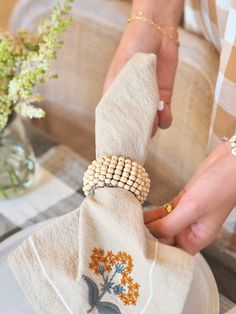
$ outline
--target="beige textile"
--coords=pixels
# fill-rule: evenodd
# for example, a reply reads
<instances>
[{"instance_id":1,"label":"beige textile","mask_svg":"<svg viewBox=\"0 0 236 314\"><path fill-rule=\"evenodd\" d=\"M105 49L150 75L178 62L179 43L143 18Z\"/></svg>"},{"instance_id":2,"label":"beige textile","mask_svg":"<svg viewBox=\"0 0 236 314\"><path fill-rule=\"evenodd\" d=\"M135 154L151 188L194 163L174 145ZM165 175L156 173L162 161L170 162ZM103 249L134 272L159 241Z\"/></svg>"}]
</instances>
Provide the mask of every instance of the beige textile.
<instances>
[{"instance_id":1,"label":"beige textile","mask_svg":"<svg viewBox=\"0 0 236 314\"><path fill-rule=\"evenodd\" d=\"M209 137L210 141L210 147L213 147L221 141L221 137L225 136L230 137L236 132L236 108L235 104L236 94L236 15L236 2L233 0L216 1L200 0L187 0L185 7L185 20L186 28L201 35L216 48L220 55L220 60L219 69L215 91L214 107L213 109L211 125Z\"/></svg>"},{"instance_id":2,"label":"beige textile","mask_svg":"<svg viewBox=\"0 0 236 314\"><path fill-rule=\"evenodd\" d=\"M94 194L86 198L79 209L57 219L34 234L9 256L9 264L30 302L37 313L108 313L112 314L127 313L151 313L176 314L181 313L191 283L193 272L193 257L179 249L160 244L148 231L144 225L143 220L142 207L133 194L123 189L107 188L97 189ZM157 94L155 73L156 57L151 54L137 54L126 65L101 100L96 110L96 152L98 157L104 154L120 154L143 164L145 160L159 98ZM127 119L132 113L132 118Z\"/></svg>"}]
</instances>

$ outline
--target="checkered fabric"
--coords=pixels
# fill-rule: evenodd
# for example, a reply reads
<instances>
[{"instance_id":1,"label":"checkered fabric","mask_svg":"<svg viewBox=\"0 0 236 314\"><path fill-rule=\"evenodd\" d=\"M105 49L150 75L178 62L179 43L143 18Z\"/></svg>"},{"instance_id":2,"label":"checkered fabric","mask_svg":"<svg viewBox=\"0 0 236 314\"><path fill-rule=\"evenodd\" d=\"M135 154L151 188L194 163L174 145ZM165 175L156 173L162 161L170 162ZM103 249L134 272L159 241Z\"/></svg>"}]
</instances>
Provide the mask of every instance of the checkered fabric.
<instances>
[{"instance_id":1,"label":"checkered fabric","mask_svg":"<svg viewBox=\"0 0 236 314\"><path fill-rule=\"evenodd\" d=\"M186 0L185 5L185 27L190 30L205 37L217 50L220 54L220 62L215 92L215 99L209 137L211 148L220 142L223 136L231 137L236 132L236 108L235 104L236 94L236 1L228 0Z\"/></svg>"},{"instance_id":2,"label":"checkered fabric","mask_svg":"<svg viewBox=\"0 0 236 314\"><path fill-rule=\"evenodd\" d=\"M31 225L53 217L68 213L80 205L84 198L82 187L82 183L83 174L89 164L77 154L65 146L56 146L40 157L38 161L35 184L27 193L17 198L0 201L0 242L16 232Z\"/></svg>"},{"instance_id":3,"label":"checkered fabric","mask_svg":"<svg viewBox=\"0 0 236 314\"><path fill-rule=\"evenodd\" d=\"M11 235L33 224L55 217L65 214L76 208L80 205L84 198L82 190L82 180L84 171L87 170L88 162L81 157L66 146L55 146L38 158L38 165L35 183L33 187L25 194L17 198L0 202L0 243ZM234 309L235 304L222 294L220 296L220 313L224 314Z\"/></svg>"}]
</instances>

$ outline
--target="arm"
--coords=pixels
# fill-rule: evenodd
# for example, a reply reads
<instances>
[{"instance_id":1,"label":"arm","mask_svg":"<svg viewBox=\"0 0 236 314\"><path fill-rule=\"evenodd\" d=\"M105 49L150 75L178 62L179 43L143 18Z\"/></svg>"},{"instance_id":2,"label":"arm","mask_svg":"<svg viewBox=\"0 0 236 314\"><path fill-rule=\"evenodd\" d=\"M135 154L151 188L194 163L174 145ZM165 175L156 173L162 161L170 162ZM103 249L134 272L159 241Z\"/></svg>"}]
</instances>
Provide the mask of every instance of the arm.
<instances>
[{"instance_id":1,"label":"arm","mask_svg":"<svg viewBox=\"0 0 236 314\"><path fill-rule=\"evenodd\" d=\"M158 126L165 128L169 127L172 119L170 106L178 57L178 46L170 39L161 32L155 29L150 25L141 21L133 21L127 25L127 26L121 39L119 46L113 59L105 80L104 89L107 89L108 87L127 61L137 52L155 53L158 57L157 66L157 78L159 91L161 100L164 101L164 110L158 112L154 125L154 129L156 130ZM170 27L177 28L182 14L184 0L133 0L132 13L137 13L141 11L146 16L154 20L160 18L163 22L163 26L166 30Z\"/></svg>"}]
</instances>

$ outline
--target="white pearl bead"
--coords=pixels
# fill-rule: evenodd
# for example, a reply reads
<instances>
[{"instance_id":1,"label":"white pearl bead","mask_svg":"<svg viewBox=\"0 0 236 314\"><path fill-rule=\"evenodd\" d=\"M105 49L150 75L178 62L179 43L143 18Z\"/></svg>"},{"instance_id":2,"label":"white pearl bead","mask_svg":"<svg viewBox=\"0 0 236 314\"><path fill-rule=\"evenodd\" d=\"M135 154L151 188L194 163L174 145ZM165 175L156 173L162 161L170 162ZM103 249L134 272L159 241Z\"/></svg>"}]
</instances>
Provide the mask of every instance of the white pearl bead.
<instances>
[{"instance_id":1,"label":"white pearl bead","mask_svg":"<svg viewBox=\"0 0 236 314\"><path fill-rule=\"evenodd\" d=\"M112 174L108 173L106 174L106 178L112 179L111 178L114 176Z\"/></svg>"},{"instance_id":2,"label":"white pearl bead","mask_svg":"<svg viewBox=\"0 0 236 314\"><path fill-rule=\"evenodd\" d=\"M104 181L106 177L104 175L100 175L99 178L99 180Z\"/></svg>"},{"instance_id":3,"label":"white pearl bead","mask_svg":"<svg viewBox=\"0 0 236 314\"><path fill-rule=\"evenodd\" d=\"M137 182L134 182L133 185L134 188L137 188L139 186Z\"/></svg>"},{"instance_id":4,"label":"white pearl bead","mask_svg":"<svg viewBox=\"0 0 236 314\"><path fill-rule=\"evenodd\" d=\"M133 169L130 173L132 176L136 176L137 175L137 171L133 171Z\"/></svg>"},{"instance_id":5,"label":"white pearl bead","mask_svg":"<svg viewBox=\"0 0 236 314\"><path fill-rule=\"evenodd\" d=\"M142 191L143 187L141 186L139 186L138 189L140 191Z\"/></svg>"},{"instance_id":6,"label":"white pearl bead","mask_svg":"<svg viewBox=\"0 0 236 314\"><path fill-rule=\"evenodd\" d=\"M130 191L134 193L136 190L133 186L130 188Z\"/></svg>"},{"instance_id":7,"label":"white pearl bead","mask_svg":"<svg viewBox=\"0 0 236 314\"><path fill-rule=\"evenodd\" d=\"M126 177L122 176L120 180L121 181L124 183L126 183L128 179Z\"/></svg>"},{"instance_id":8,"label":"white pearl bead","mask_svg":"<svg viewBox=\"0 0 236 314\"><path fill-rule=\"evenodd\" d=\"M101 166L101 171L107 171L108 167L107 166L103 164L102 168Z\"/></svg>"},{"instance_id":9,"label":"white pearl bead","mask_svg":"<svg viewBox=\"0 0 236 314\"><path fill-rule=\"evenodd\" d=\"M122 171L123 170L123 166L122 166L118 164L116 167L116 169Z\"/></svg>"},{"instance_id":10,"label":"white pearl bead","mask_svg":"<svg viewBox=\"0 0 236 314\"><path fill-rule=\"evenodd\" d=\"M111 185L113 186L117 186L118 182L119 181L117 181L113 179L112 181L111 179Z\"/></svg>"},{"instance_id":11,"label":"white pearl bead","mask_svg":"<svg viewBox=\"0 0 236 314\"><path fill-rule=\"evenodd\" d=\"M132 175L130 175L129 178L130 180L135 181L136 180L136 176Z\"/></svg>"},{"instance_id":12,"label":"white pearl bead","mask_svg":"<svg viewBox=\"0 0 236 314\"><path fill-rule=\"evenodd\" d=\"M119 187L123 188L125 184L123 182L119 181L118 183L118 187Z\"/></svg>"},{"instance_id":13,"label":"white pearl bead","mask_svg":"<svg viewBox=\"0 0 236 314\"><path fill-rule=\"evenodd\" d=\"M109 166L109 168L111 168L115 169L116 168L116 164L113 162L111 162Z\"/></svg>"},{"instance_id":14,"label":"white pearl bead","mask_svg":"<svg viewBox=\"0 0 236 314\"><path fill-rule=\"evenodd\" d=\"M115 174L113 177L115 180L119 181L120 180L120 176Z\"/></svg>"},{"instance_id":15,"label":"white pearl bead","mask_svg":"<svg viewBox=\"0 0 236 314\"><path fill-rule=\"evenodd\" d=\"M128 178L129 177L129 173L125 171L122 173L122 176Z\"/></svg>"},{"instance_id":16,"label":"white pearl bead","mask_svg":"<svg viewBox=\"0 0 236 314\"><path fill-rule=\"evenodd\" d=\"M138 190L136 190L135 193L135 195L140 195L140 191Z\"/></svg>"},{"instance_id":17,"label":"white pearl bead","mask_svg":"<svg viewBox=\"0 0 236 314\"><path fill-rule=\"evenodd\" d=\"M138 166L137 162L132 162L132 166L137 167Z\"/></svg>"},{"instance_id":18,"label":"white pearl bead","mask_svg":"<svg viewBox=\"0 0 236 314\"><path fill-rule=\"evenodd\" d=\"M107 171L101 170L100 174L101 172L101 175L104 175L104 177L107 173Z\"/></svg>"},{"instance_id":19,"label":"white pearl bead","mask_svg":"<svg viewBox=\"0 0 236 314\"><path fill-rule=\"evenodd\" d=\"M133 181L129 180L127 181L127 185L132 186L133 185Z\"/></svg>"},{"instance_id":20,"label":"white pearl bead","mask_svg":"<svg viewBox=\"0 0 236 314\"><path fill-rule=\"evenodd\" d=\"M141 181L138 177L135 182L139 184L140 184Z\"/></svg>"},{"instance_id":21,"label":"white pearl bead","mask_svg":"<svg viewBox=\"0 0 236 314\"><path fill-rule=\"evenodd\" d=\"M95 173L94 176L96 178L100 177L99 176L99 173Z\"/></svg>"},{"instance_id":22,"label":"white pearl bead","mask_svg":"<svg viewBox=\"0 0 236 314\"><path fill-rule=\"evenodd\" d=\"M127 170L131 171L131 165L129 164L125 164L124 169L129 169Z\"/></svg>"},{"instance_id":23,"label":"white pearl bead","mask_svg":"<svg viewBox=\"0 0 236 314\"><path fill-rule=\"evenodd\" d=\"M99 187L104 187L105 186L105 182L103 181L99 181L98 184Z\"/></svg>"},{"instance_id":24,"label":"white pearl bead","mask_svg":"<svg viewBox=\"0 0 236 314\"><path fill-rule=\"evenodd\" d=\"M114 173L114 169L113 168L110 168L106 171L109 173L113 174Z\"/></svg>"},{"instance_id":25,"label":"white pearl bead","mask_svg":"<svg viewBox=\"0 0 236 314\"><path fill-rule=\"evenodd\" d=\"M131 166L132 163L130 159L125 159L125 162L126 164L130 164Z\"/></svg>"},{"instance_id":26,"label":"white pearl bead","mask_svg":"<svg viewBox=\"0 0 236 314\"><path fill-rule=\"evenodd\" d=\"M98 180L100 179L96 178L93 180L95 185L96 184L100 181Z\"/></svg>"},{"instance_id":27,"label":"white pearl bead","mask_svg":"<svg viewBox=\"0 0 236 314\"><path fill-rule=\"evenodd\" d=\"M118 160L124 163L125 162L125 158L122 156L120 156Z\"/></svg>"},{"instance_id":28,"label":"white pearl bead","mask_svg":"<svg viewBox=\"0 0 236 314\"><path fill-rule=\"evenodd\" d=\"M109 185L111 183L111 179L106 178L105 181L105 183Z\"/></svg>"},{"instance_id":29,"label":"white pearl bead","mask_svg":"<svg viewBox=\"0 0 236 314\"><path fill-rule=\"evenodd\" d=\"M124 189L128 191L130 190L130 186L126 184L125 186L124 184Z\"/></svg>"},{"instance_id":30,"label":"white pearl bead","mask_svg":"<svg viewBox=\"0 0 236 314\"><path fill-rule=\"evenodd\" d=\"M122 171L118 169L116 169L115 172L116 175L121 175L122 173Z\"/></svg>"},{"instance_id":31,"label":"white pearl bead","mask_svg":"<svg viewBox=\"0 0 236 314\"><path fill-rule=\"evenodd\" d=\"M94 184L93 180L91 181L89 181L89 186L93 186Z\"/></svg>"}]
</instances>

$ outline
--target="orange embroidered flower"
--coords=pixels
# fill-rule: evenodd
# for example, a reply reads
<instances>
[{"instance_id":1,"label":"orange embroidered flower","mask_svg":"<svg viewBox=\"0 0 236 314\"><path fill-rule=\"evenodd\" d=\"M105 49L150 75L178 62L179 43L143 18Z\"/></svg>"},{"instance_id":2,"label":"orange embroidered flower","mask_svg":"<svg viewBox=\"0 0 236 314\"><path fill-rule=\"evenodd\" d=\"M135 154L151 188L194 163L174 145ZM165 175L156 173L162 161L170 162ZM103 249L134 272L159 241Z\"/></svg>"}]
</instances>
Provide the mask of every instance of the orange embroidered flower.
<instances>
[{"instance_id":1,"label":"orange embroidered flower","mask_svg":"<svg viewBox=\"0 0 236 314\"><path fill-rule=\"evenodd\" d=\"M90 256L91 260L89 264L89 268L94 271L98 275L102 275L104 281L104 272L110 273L113 272L109 280L109 276L107 276L106 282L102 285L103 289L109 291L113 291L122 301L126 305L136 305L139 294L139 290L140 286L136 281L135 283L133 279L130 275L133 268L133 264L132 257L124 251L119 251L116 255L111 251L104 252L104 250L98 248L94 248ZM121 284L115 284L114 279L118 274L120 275L119 279Z\"/></svg>"}]
</instances>

